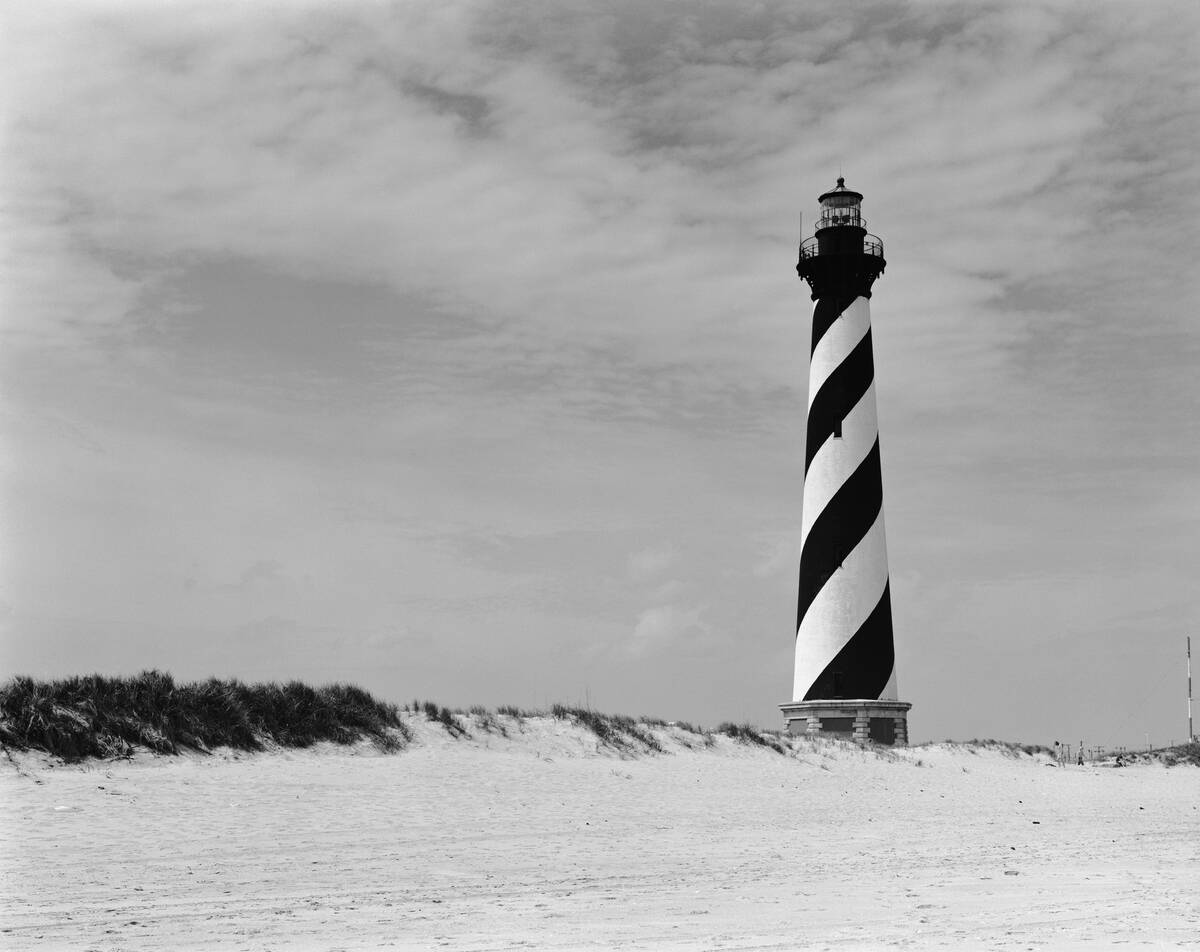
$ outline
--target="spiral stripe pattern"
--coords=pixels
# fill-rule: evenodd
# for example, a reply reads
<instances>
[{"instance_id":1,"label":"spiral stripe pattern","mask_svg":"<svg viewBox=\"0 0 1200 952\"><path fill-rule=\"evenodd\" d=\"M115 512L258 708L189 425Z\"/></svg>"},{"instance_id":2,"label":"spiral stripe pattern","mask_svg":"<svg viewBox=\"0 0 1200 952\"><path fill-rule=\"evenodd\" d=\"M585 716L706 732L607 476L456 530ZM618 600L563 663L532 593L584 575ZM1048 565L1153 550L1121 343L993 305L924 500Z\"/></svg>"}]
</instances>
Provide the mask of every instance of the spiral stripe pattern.
<instances>
[{"instance_id":1,"label":"spiral stripe pattern","mask_svg":"<svg viewBox=\"0 0 1200 952\"><path fill-rule=\"evenodd\" d=\"M819 296L814 314L806 449L794 701L842 698L897 699L887 556L882 505L882 484L868 297Z\"/></svg>"}]
</instances>

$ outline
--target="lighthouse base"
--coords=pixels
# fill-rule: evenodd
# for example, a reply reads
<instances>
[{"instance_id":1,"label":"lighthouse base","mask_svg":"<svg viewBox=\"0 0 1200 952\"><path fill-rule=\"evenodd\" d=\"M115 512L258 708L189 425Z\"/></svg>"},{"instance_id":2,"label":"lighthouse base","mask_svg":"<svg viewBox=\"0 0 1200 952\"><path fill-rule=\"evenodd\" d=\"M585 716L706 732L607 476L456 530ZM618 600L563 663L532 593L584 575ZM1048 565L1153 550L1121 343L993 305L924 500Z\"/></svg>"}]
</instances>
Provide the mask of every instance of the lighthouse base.
<instances>
[{"instance_id":1,"label":"lighthouse base","mask_svg":"<svg viewBox=\"0 0 1200 952\"><path fill-rule=\"evenodd\" d=\"M872 742L886 745L908 746L907 713L913 705L899 701L862 699L835 699L792 702L779 705L785 720L785 730L794 735L836 737L863 743Z\"/></svg>"}]
</instances>

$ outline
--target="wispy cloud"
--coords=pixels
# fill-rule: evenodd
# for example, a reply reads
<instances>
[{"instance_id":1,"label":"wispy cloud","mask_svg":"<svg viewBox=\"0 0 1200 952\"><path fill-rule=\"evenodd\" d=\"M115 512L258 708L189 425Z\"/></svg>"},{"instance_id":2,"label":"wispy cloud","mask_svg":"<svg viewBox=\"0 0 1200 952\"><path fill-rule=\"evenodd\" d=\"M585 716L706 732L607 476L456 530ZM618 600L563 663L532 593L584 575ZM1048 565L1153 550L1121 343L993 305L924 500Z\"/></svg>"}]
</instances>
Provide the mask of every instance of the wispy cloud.
<instances>
[{"instance_id":1,"label":"wispy cloud","mask_svg":"<svg viewBox=\"0 0 1200 952\"><path fill-rule=\"evenodd\" d=\"M703 608L685 609L673 604L665 604L644 610L639 614L627 647L629 652L636 657L649 653L668 649L680 639L691 638L707 632L707 626L702 623Z\"/></svg>"},{"instance_id":2,"label":"wispy cloud","mask_svg":"<svg viewBox=\"0 0 1200 952\"><path fill-rule=\"evenodd\" d=\"M637 582L646 582L656 580L678 560L678 553L671 547L662 546L644 549L633 553L629 556L628 567L630 578Z\"/></svg>"}]
</instances>

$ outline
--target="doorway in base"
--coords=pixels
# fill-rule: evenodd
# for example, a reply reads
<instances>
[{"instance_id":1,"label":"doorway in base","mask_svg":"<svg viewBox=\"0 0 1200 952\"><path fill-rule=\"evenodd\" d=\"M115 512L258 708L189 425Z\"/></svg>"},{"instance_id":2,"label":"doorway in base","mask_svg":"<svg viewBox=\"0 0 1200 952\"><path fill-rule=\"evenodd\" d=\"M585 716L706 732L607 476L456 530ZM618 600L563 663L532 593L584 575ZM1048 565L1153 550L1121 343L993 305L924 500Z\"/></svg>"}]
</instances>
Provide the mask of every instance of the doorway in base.
<instances>
[{"instance_id":1,"label":"doorway in base","mask_svg":"<svg viewBox=\"0 0 1200 952\"><path fill-rule=\"evenodd\" d=\"M869 736L871 740L881 744L894 745L895 741L895 721L891 718L869 718Z\"/></svg>"}]
</instances>

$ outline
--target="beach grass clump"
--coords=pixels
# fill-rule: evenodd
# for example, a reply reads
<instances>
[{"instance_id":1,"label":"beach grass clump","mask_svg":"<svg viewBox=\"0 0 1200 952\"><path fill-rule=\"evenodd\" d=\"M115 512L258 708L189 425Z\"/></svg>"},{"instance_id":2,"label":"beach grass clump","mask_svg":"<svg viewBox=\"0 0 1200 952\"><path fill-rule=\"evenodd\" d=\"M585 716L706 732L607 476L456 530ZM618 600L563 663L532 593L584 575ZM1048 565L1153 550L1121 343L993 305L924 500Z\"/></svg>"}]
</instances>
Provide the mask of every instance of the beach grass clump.
<instances>
[{"instance_id":1,"label":"beach grass clump","mask_svg":"<svg viewBox=\"0 0 1200 952\"><path fill-rule=\"evenodd\" d=\"M1160 753L1161 762L1166 766L1171 767L1183 764L1189 764L1195 766L1200 766L1200 741L1193 741L1188 742L1163 749Z\"/></svg>"},{"instance_id":2,"label":"beach grass clump","mask_svg":"<svg viewBox=\"0 0 1200 952\"><path fill-rule=\"evenodd\" d=\"M429 721L440 723L451 736L457 738L470 736L469 732L459 721L456 712L444 706L440 706L433 702L426 701L421 704L421 709Z\"/></svg>"},{"instance_id":3,"label":"beach grass clump","mask_svg":"<svg viewBox=\"0 0 1200 952\"><path fill-rule=\"evenodd\" d=\"M80 676L45 682L21 675L0 686L0 743L12 748L43 750L72 762L89 757L124 756L141 747L159 753L178 753L181 748L205 752L220 747L254 751L271 744L302 749L324 740L347 745L366 738L385 751L400 749L411 736L393 705L382 702L354 685L333 684L315 688L301 682L244 684L240 681L211 678L201 682L177 684L169 673L151 670L132 677Z\"/></svg>"},{"instance_id":4,"label":"beach grass clump","mask_svg":"<svg viewBox=\"0 0 1200 952\"><path fill-rule=\"evenodd\" d=\"M1158 763L1168 767L1183 765L1200 766L1200 741L1193 740L1182 743L1154 749L1148 751L1130 750L1120 753L1120 759L1124 764L1143 763Z\"/></svg>"},{"instance_id":5,"label":"beach grass clump","mask_svg":"<svg viewBox=\"0 0 1200 952\"><path fill-rule=\"evenodd\" d=\"M511 705L501 705L497 707L496 712L499 715L511 717L519 721L531 718L542 717L548 716L546 711L534 709L526 709Z\"/></svg>"},{"instance_id":6,"label":"beach grass clump","mask_svg":"<svg viewBox=\"0 0 1200 952\"><path fill-rule=\"evenodd\" d=\"M740 743L761 746L786 755L788 751L781 741L769 732L761 730L749 724L738 725L730 722L724 722L718 726L717 733L725 735Z\"/></svg>"},{"instance_id":7,"label":"beach grass clump","mask_svg":"<svg viewBox=\"0 0 1200 952\"><path fill-rule=\"evenodd\" d=\"M1023 754L1029 756L1035 756L1039 754L1054 757L1054 752L1050 747L1043 745L1002 741L990 738L986 739L975 738L965 742L946 741L946 743L957 746L964 746L972 753L977 753L980 748L987 748L994 749L1010 757L1018 757Z\"/></svg>"},{"instance_id":8,"label":"beach grass clump","mask_svg":"<svg viewBox=\"0 0 1200 952\"><path fill-rule=\"evenodd\" d=\"M496 708L494 717L501 733L508 737L508 728L505 724L505 720L515 722L515 726L518 731L523 733L525 729L525 722L530 719L541 718L549 716L545 711L533 709L526 709L513 705L501 705ZM485 725L484 730L491 729Z\"/></svg>"},{"instance_id":9,"label":"beach grass clump","mask_svg":"<svg viewBox=\"0 0 1200 952\"><path fill-rule=\"evenodd\" d=\"M633 718L625 715L609 715L581 708L575 708L555 703L551 710L552 716L559 719L570 720L590 730L604 745L620 750L624 750L636 745L655 752L662 752L663 748L657 739Z\"/></svg>"},{"instance_id":10,"label":"beach grass clump","mask_svg":"<svg viewBox=\"0 0 1200 952\"><path fill-rule=\"evenodd\" d=\"M669 722L669 726L685 734L693 735L701 740L706 748L713 748L717 742L713 731L698 726L687 721ZM684 744L690 747L695 746L686 739L682 739Z\"/></svg>"},{"instance_id":11,"label":"beach grass clump","mask_svg":"<svg viewBox=\"0 0 1200 952\"><path fill-rule=\"evenodd\" d=\"M475 725L485 732L498 734L504 737L508 737L507 729L497 716L485 707L478 705L474 705L469 709L469 713Z\"/></svg>"}]
</instances>

